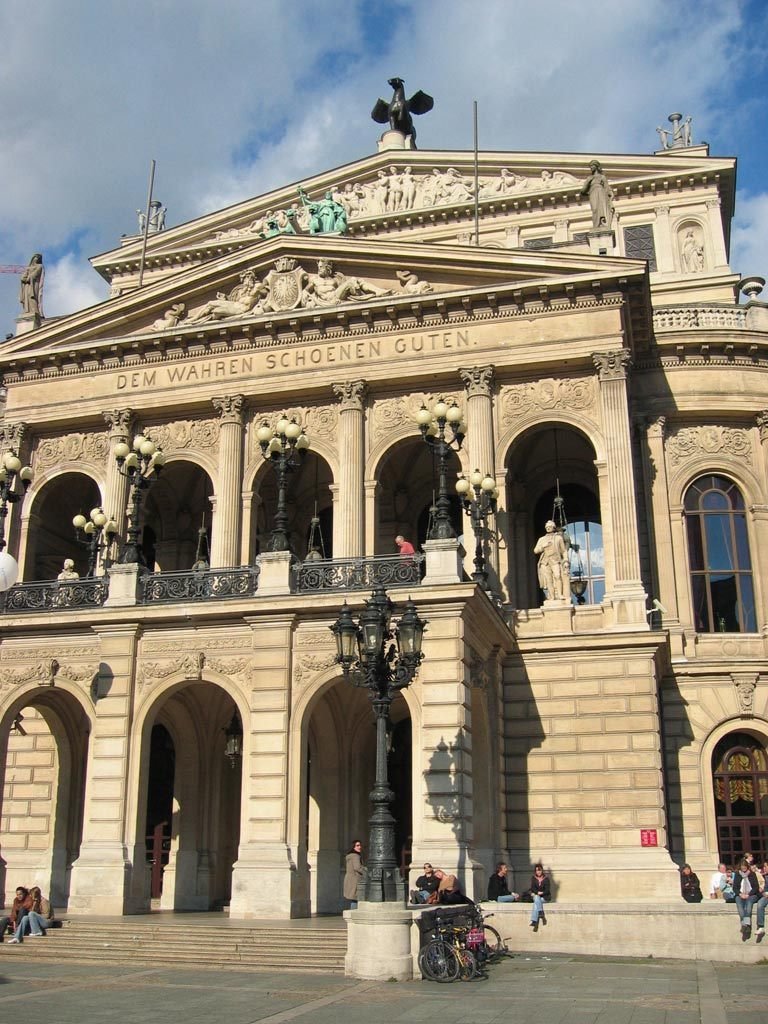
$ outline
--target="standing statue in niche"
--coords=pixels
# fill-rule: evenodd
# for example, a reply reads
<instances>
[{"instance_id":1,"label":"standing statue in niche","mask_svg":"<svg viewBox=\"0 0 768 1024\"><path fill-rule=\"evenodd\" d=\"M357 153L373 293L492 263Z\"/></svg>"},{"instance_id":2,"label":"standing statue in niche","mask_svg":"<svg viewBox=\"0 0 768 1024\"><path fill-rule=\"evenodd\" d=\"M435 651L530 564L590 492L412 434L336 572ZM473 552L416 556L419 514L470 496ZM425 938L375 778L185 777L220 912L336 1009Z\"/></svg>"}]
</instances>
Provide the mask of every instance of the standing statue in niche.
<instances>
[{"instance_id":1,"label":"standing statue in niche","mask_svg":"<svg viewBox=\"0 0 768 1024\"><path fill-rule=\"evenodd\" d=\"M550 520L545 523L545 533L537 542L534 548L534 553L539 555L538 568L538 578L541 589L545 591L548 600L565 600L569 589L569 580L570 570L567 547L564 538L558 530L554 521Z\"/></svg>"},{"instance_id":2,"label":"standing statue in niche","mask_svg":"<svg viewBox=\"0 0 768 1024\"><path fill-rule=\"evenodd\" d=\"M374 121L381 124L389 123L391 130L398 131L405 136L410 138L415 149L416 134L411 114L420 115L428 112L434 107L434 98L420 90L415 93L407 100L405 96L404 81L399 78L390 78L387 83L394 89L392 98L389 103L379 98L372 111L371 116Z\"/></svg>"},{"instance_id":3,"label":"standing statue in niche","mask_svg":"<svg viewBox=\"0 0 768 1024\"><path fill-rule=\"evenodd\" d=\"M44 280L44 274L43 259L41 253L37 253L32 256L28 265L21 275L19 299L24 314L42 317L42 292Z\"/></svg>"},{"instance_id":4,"label":"standing statue in niche","mask_svg":"<svg viewBox=\"0 0 768 1024\"><path fill-rule=\"evenodd\" d=\"M693 229L689 228L686 232L681 247L681 258L683 271L687 273L697 273L703 271L705 267L704 251L703 246L696 237Z\"/></svg>"},{"instance_id":5,"label":"standing statue in niche","mask_svg":"<svg viewBox=\"0 0 768 1024\"><path fill-rule=\"evenodd\" d=\"M613 192L600 163L594 159L590 164L590 175L584 182L580 194L589 198L592 215L593 231L610 230L614 212L613 201Z\"/></svg>"}]
</instances>

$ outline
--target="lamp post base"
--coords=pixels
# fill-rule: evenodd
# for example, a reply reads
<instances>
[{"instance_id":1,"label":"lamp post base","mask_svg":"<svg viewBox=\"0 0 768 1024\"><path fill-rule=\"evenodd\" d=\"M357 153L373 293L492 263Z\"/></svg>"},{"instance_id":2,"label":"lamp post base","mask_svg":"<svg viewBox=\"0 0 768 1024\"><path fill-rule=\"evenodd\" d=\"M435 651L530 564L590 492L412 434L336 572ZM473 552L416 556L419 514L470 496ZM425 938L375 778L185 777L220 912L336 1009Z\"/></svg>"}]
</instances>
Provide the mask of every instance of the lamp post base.
<instances>
[{"instance_id":1,"label":"lamp post base","mask_svg":"<svg viewBox=\"0 0 768 1024\"><path fill-rule=\"evenodd\" d=\"M413 976L413 955L411 947L411 936L413 925L413 914L396 904L360 902L356 910L344 912L348 933L348 947L345 959L345 974L350 977L372 980L411 980Z\"/></svg>"},{"instance_id":2,"label":"lamp post base","mask_svg":"<svg viewBox=\"0 0 768 1024\"><path fill-rule=\"evenodd\" d=\"M377 868L364 868L364 877L360 887L362 900L374 904L388 903L390 904L399 903L402 907L405 903L406 891L405 882L400 875L399 868Z\"/></svg>"}]
</instances>

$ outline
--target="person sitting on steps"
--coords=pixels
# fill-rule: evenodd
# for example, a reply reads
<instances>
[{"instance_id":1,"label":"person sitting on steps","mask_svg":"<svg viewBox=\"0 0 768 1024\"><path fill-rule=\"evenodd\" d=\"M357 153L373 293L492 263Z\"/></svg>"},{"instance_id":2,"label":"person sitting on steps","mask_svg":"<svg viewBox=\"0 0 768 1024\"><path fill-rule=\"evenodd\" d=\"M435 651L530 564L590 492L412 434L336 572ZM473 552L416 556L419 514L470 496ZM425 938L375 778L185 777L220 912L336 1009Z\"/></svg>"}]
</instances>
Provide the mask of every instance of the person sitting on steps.
<instances>
[{"instance_id":1,"label":"person sitting on steps","mask_svg":"<svg viewBox=\"0 0 768 1024\"><path fill-rule=\"evenodd\" d=\"M544 903L551 901L551 890L549 877L545 873L541 863L535 865L528 894L533 898L533 907L531 913L530 926L537 932L540 919L542 924L547 925L546 916L544 912Z\"/></svg>"},{"instance_id":2,"label":"person sitting on steps","mask_svg":"<svg viewBox=\"0 0 768 1024\"><path fill-rule=\"evenodd\" d=\"M424 874L416 879L415 888L410 893L410 902L413 904L424 904L428 902L431 894L437 892L439 885L439 880L431 864L425 862L424 867Z\"/></svg>"},{"instance_id":3,"label":"person sitting on steps","mask_svg":"<svg viewBox=\"0 0 768 1024\"><path fill-rule=\"evenodd\" d=\"M487 893L487 898L489 901L502 902L514 902L520 900L520 894L510 891L507 879L508 871L508 865L504 862L499 862L493 875L489 879Z\"/></svg>"}]
</instances>

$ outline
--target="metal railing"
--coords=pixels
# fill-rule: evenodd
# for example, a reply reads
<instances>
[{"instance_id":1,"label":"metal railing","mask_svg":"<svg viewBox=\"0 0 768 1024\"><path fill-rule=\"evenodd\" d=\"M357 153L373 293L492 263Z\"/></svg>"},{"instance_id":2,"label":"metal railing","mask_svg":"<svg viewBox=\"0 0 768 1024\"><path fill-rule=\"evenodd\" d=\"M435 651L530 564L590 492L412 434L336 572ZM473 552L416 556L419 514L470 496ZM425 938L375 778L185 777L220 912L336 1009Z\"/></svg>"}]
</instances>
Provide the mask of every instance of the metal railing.
<instances>
[{"instance_id":1,"label":"metal railing","mask_svg":"<svg viewBox=\"0 0 768 1024\"><path fill-rule=\"evenodd\" d=\"M108 596L109 586L107 577L97 577L77 580L33 582L16 584L0 596L2 610L8 613L17 612L34 612L48 610L78 609L88 607L98 607L104 604Z\"/></svg>"},{"instance_id":2,"label":"metal railing","mask_svg":"<svg viewBox=\"0 0 768 1024\"><path fill-rule=\"evenodd\" d=\"M245 566L234 568L145 574L141 579L139 601L144 604L169 603L188 601L223 600L253 596L257 590L259 571L259 566Z\"/></svg>"},{"instance_id":3,"label":"metal railing","mask_svg":"<svg viewBox=\"0 0 768 1024\"><path fill-rule=\"evenodd\" d=\"M421 554L403 556L398 554L393 556L306 561L293 567L296 592L351 590L364 590L379 584L389 588L419 585L421 578L421 570L425 555Z\"/></svg>"}]
</instances>

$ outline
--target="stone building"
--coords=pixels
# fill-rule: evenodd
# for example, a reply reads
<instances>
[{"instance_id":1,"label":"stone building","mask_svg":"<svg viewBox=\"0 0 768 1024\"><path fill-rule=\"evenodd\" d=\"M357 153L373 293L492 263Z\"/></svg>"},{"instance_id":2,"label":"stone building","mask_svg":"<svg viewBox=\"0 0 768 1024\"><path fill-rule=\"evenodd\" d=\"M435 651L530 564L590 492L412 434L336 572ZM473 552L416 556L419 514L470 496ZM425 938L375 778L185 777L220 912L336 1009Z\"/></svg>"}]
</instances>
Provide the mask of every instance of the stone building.
<instances>
[{"instance_id":1,"label":"stone building","mask_svg":"<svg viewBox=\"0 0 768 1024\"><path fill-rule=\"evenodd\" d=\"M700 872L748 847L768 857L768 665L767 307L728 265L736 163L691 144L644 155L600 157L608 224L585 193L591 155L483 152L475 189L472 153L388 149L302 182L303 202L294 184L148 237L144 268L139 235L91 261L112 287L109 301L59 319L25 321L0 351L6 397L1 442L33 470L28 493L0 510L21 581L5 593L0 629L0 740L3 889L35 881L73 912L116 913L229 905L233 917L297 916L340 909L342 857L353 837L365 836L375 743L369 701L341 678L330 628L344 600L359 611L375 580L385 583L397 609L410 594L428 625L420 674L393 706L390 760L402 863L428 861L459 872L469 894L483 892L494 861L505 857L521 879L542 859L561 899L592 898L601 872L630 872L637 899L676 892L675 865L687 859ZM440 461L419 431L418 412L442 399L459 407L467 433L447 454L448 494L440 493ZM498 490L497 509L477 536L454 491L457 473L490 475ZM302 461L282 483L259 443L295 420L309 444ZM139 494L118 463L138 434L165 457ZM565 553L539 578L534 547L552 518ZM72 517L103 509L117 535L76 532ZM279 505L292 553L270 550ZM151 572L119 554L132 539ZM415 542L415 557L396 554L398 533ZM437 514L456 536L432 538ZM56 578L70 557L78 574Z\"/></svg>"}]
</instances>

